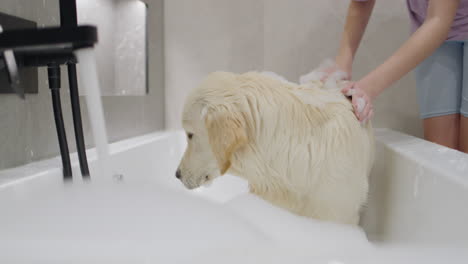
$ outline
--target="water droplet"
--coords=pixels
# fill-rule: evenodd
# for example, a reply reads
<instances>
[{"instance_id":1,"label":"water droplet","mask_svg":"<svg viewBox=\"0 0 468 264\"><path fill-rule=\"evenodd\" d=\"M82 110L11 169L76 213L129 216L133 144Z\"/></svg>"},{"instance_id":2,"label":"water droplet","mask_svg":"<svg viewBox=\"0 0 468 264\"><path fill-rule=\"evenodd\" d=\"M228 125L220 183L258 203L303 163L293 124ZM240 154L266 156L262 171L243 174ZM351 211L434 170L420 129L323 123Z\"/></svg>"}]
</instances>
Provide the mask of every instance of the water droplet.
<instances>
[{"instance_id":1,"label":"water droplet","mask_svg":"<svg viewBox=\"0 0 468 264\"><path fill-rule=\"evenodd\" d=\"M448 150L449 152L449 149L444 147L441 147L437 149L438 152L442 154L447 152Z\"/></svg>"},{"instance_id":2,"label":"water droplet","mask_svg":"<svg viewBox=\"0 0 468 264\"><path fill-rule=\"evenodd\" d=\"M420 181L420 177L422 177L424 173L424 170L422 166L419 166L418 169L418 171L415 176L413 186L413 196L416 197L419 195Z\"/></svg>"},{"instance_id":3,"label":"water droplet","mask_svg":"<svg viewBox=\"0 0 468 264\"><path fill-rule=\"evenodd\" d=\"M467 162L464 161L466 160L461 159L458 161L457 168L456 166L457 170L462 171L464 171L467 167L468 166Z\"/></svg>"},{"instance_id":4,"label":"water droplet","mask_svg":"<svg viewBox=\"0 0 468 264\"><path fill-rule=\"evenodd\" d=\"M123 174L114 174L113 177L114 180L118 182L122 182L124 179L124 178Z\"/></svg>"},{"instance_id":5,"label":"water droplet","mask_svg":"<svg viewBox=\"0 0 468 264\"><path fill-rule=\"evenodd\" d=\"M170 157L171 156L175 156L176 152L176 149L175 148L171 148L169 152Z\"/></svg>"}]
</instances>

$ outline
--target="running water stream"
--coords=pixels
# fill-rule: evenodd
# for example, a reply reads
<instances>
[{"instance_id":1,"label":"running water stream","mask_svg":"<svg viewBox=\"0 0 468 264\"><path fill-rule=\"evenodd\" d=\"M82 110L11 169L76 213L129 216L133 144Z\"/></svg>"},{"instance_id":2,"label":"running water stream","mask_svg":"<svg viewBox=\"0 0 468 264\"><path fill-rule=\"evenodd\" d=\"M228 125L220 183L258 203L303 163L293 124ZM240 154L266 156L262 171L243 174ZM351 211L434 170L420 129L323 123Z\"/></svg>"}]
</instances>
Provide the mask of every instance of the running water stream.
<instances>
[{"instance_id":1,"label":"running water stream","mask_svg":"<svg viewBox=\"0 0 468 264\"><path fill-rule=\"evenodd\" d=\"M109 151L107 133L103 109L99 81L97 72L97 68L94 50L92 47L87 49L82 49L75 52L77 58L79 63L78 73L81 87L85 90L87 106L93 135L98 157L98 173L100 179L107 179L110 177L109 158Z\"/></svg>"}]
</instances>

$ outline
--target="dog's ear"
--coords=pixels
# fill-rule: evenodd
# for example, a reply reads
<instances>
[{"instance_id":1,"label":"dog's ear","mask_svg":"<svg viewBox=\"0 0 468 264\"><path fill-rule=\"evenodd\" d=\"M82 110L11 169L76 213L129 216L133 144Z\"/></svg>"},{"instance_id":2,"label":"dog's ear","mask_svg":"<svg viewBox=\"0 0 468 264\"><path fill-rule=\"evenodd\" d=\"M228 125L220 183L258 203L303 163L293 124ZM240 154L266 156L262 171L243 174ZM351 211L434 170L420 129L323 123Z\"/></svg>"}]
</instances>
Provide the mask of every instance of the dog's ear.
<instances>
[{"instance_id":1,"label":"dog's ear","mask_svg":"<svg viewBox=\"0 0 468 264\"><path fill-rule=\"evenodd\" d=\"M231 159L234 152L235 152L247 144L247 137L245 120L241 113L233 113L226 109L209 109L205 116L205 122L208 133L209 141L210 145L218 164L222 176L227 171L231 165Z\"/></svg>"}]
</instances>

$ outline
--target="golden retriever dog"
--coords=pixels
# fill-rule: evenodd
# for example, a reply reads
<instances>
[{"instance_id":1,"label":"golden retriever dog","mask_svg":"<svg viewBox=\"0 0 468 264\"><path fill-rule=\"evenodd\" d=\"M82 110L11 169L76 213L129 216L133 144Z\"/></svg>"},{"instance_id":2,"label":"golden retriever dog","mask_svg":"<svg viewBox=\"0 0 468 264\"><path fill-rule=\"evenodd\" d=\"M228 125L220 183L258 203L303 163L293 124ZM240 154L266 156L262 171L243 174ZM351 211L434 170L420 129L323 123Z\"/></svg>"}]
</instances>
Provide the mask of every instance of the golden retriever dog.
<instances>
[{"instance_id":1,"label":"golden retriever dog","mask_svg":"<svg viewBox=\"0 0 468 264\"><path fill-rule=\"evenodd\" d=\"M216 72L211 74L195 89L188 95L183 112L183 127L187 134L188 146L177 171L176 175L188 189L194 189L226 173L241 177L248 181L251 192L266 200L295 214L322 220L354 225L358 224L360 210L367 198L368 186L368 178L373 160L373 137L371 125L361 125L353 113L351 102L337 90L324 90L322 82L311 82L306 85L295 84L257 72L238 74L223 72Z\"/></svg>"}]
</instances>

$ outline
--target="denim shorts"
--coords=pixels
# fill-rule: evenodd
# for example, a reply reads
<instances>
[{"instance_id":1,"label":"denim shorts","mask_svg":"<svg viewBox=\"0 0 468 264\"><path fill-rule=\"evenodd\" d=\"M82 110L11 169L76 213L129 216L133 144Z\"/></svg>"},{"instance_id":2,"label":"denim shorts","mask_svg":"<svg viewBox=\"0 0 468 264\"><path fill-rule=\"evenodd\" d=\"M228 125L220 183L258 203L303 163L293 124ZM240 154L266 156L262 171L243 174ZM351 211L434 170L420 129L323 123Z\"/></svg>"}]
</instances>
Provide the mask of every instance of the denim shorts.
<instances>
[{"instance_id":1,"label":"denim shorts","mask_svg":"<svg viewBox=\"0 0 468 264\"><path fill-rule=\"evenodd\" d=\"M428 58L416 68L415 73L420 111L420 115L422 119L459 113L468 118L468 41L448 41L443 44Z\"/></svg>"}]
</instances>

